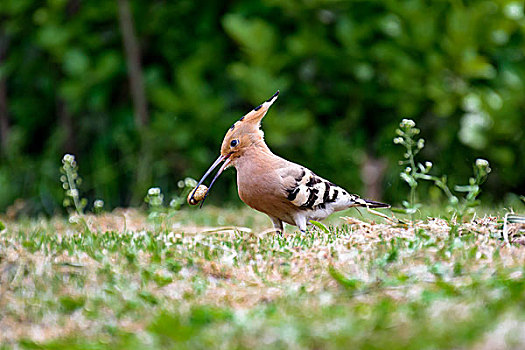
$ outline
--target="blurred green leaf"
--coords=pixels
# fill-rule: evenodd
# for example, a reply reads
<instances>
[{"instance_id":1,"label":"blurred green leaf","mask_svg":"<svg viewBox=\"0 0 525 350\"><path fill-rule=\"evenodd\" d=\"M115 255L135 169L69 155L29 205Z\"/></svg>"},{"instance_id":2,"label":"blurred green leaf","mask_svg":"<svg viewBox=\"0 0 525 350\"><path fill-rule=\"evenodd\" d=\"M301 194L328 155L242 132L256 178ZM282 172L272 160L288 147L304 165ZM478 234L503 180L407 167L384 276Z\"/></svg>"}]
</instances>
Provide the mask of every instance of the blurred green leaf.
<instances>
[{"instance_id":1,"label":"blurred green leaf","mask_svg":"<svg viewBox=\"0 0 525 350\"><path fill-rule=\"evenodd\" d=\"M86 299L84 296L75 296L68 295L60 297L59 301L60 305L65 312L67 313L71 313L76 310L84 306Z\"/></svg>"},{"instance_id":2,"label":"blurred green leaf","mask_svg":"<svg viewBox=\"0 0 525 350\"><path fill-rule=\"evenodd\" d=\"M312 220L308 221L311 223L322 231L327 234L331 233L330 232L326 226L322 223L317 221Z\"/></svg>"},{"instance_id":3,"label":"blurred green leaf","mask_svg":"<svg viewBox=\"0 0 525 350\"><path fill-rule=\"evenodd\" d=\"M349 279L346 277L339 271L334 267L331 264L328 269L329 272L332 277L335 280L343 287L348 290L353 291L359 288L362 284L362 282L356 279Z\"/></svg>"}]
</instances>

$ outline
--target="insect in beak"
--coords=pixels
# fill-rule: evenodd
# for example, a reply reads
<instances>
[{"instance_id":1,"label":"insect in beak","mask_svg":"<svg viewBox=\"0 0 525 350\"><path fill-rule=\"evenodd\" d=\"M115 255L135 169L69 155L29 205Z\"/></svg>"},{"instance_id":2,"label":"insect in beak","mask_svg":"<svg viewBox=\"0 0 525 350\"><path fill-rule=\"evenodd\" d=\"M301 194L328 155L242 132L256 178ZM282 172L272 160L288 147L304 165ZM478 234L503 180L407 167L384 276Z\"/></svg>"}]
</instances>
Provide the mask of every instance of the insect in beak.
<instances>
[{"instance_id":1,"label":"insect in beak","mask_svg":"<svg viewBox=\"0 0 525 350\"><path fill-rule=\"evenodd\" d=\"M230 152L229 154L225 156L221 155L216 160L206 172L198 183L193 192L190 198L193 199L194 196L197 189L209 175L220 163L224 161L222 165L219 169L215 176L212 180L208 189L201 203L199 208L202 208L204 202L215 181L229 164L231 160L229 158L231 154Z\"/></svg>"}]
</instances>

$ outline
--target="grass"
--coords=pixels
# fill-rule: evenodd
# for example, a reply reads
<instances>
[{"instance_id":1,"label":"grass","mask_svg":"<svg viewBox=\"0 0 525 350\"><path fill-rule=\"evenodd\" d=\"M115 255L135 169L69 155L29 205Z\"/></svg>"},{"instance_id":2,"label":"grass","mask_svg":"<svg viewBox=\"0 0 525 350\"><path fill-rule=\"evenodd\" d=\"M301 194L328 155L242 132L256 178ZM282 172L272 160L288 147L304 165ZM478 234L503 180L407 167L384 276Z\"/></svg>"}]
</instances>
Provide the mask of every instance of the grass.
<instances>
[{"instance_id":1,"label":"grass","mask_svg":"<svg viewBox=\"0 0 525 350\"><path fill-rule=\"evenodd\" d=\"M265 230L269 225L267 218L248 209L221 209L210 207L201 210L182 210L160 222L151 223L141 212L130 210L85 217L87 226L60 219L7 221L0 237L0 341L2 348L53 349L266 348L321 349L347 348L364 349L427 349L450 348L496 349L525 347L525 301L524 248L517 244L506 244L502 239L503 216L483 216L461 225L452 225L443 219L430 219L407 226L380 223L357 215L344 222L336 216L329 220L329 234L314 226L304 235L287 227L287 234L280 236Z\"/></svg>"}]
</instances>

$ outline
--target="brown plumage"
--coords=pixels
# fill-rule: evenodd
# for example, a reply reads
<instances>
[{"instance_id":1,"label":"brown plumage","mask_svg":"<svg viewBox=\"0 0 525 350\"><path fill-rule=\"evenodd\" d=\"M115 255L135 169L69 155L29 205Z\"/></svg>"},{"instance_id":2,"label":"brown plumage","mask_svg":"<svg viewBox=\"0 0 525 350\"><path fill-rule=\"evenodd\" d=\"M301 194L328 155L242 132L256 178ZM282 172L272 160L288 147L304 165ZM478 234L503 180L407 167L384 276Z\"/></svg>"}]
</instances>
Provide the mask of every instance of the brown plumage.
<instances>
[{"instance_id":1,"label":"brown plumage","mask_svg":"<svg viewBox=\"0 0 525 350\"><path fill-rule=\"evenodd\" d=\"M271 98L238 120L227 132L222 143L220 156L208 170L198 184L197 189L209 174L222 162L224 162L209 186L208 193L218 176L229 166L234 166L237 171L237 179L238 191L241 200L249 206L268 215L271 219L276 230L283 231L283 222L298 226L300 230L304 231L309 220L322 220L335 211L343 210L352 207L389 208L388 204L366 200L348 192L342 188L318 176L308 169L302 166L286 160L272 153L264 141L264 135L260 127L261 120L278 97L279 90Z\"/></svg>"}]
</instances>

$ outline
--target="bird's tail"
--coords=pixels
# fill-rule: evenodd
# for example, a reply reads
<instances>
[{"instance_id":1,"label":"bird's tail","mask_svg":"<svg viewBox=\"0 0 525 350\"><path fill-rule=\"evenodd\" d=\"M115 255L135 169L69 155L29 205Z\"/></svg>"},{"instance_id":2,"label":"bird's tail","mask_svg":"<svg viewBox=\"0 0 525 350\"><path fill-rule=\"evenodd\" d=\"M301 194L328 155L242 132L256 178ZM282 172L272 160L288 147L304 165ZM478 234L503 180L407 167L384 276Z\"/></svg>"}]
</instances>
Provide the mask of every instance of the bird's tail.
<instances>
[{"instance_id":1,"label":"bird's tail","mask_svg":"<svg viewBox=\"0 0 525 350\"><path fill-rule=\"evenodd\" d=\"M356 203L360 206L370 208L388 208L392 207L388 204L370 200L360 198L356 200Z\"/></svg>"}]
</instances>

